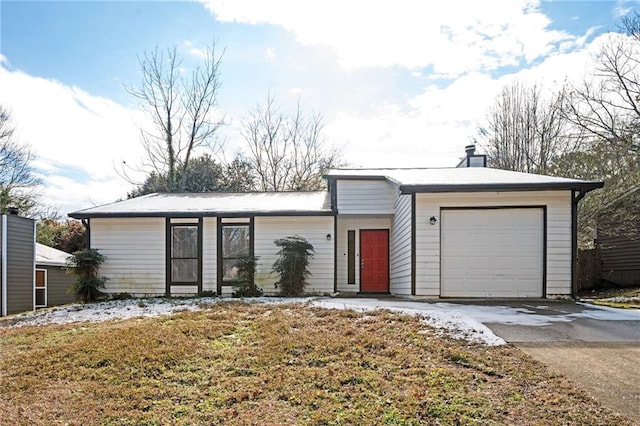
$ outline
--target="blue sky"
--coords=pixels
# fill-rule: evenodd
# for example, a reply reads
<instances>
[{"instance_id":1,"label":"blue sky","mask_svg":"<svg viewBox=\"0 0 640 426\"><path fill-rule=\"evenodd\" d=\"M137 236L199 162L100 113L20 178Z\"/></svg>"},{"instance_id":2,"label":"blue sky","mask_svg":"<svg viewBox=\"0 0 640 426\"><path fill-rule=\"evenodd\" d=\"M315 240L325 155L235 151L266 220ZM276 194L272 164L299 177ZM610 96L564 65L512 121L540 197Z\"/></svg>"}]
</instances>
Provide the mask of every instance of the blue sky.
<instances>
[{"instance_id":1,"label":"blue sky","mask_svg":"<svg viewBox=\"0 0 640 426\"><path fill-rule=\"evenodd\" d=\"M145 126L145 118L124 87L140 81L138 57L146 50L176 46L183 57L185 70L198 63L198 50L215 40L220 51L224 49L219 107L229 123L220 134L226 140L225 154L228 158L244 149L238 129L242 118L271 92L287 107L300 96L307 109L323 113L326 122L325 137L340 149L353 167L453 166L474 136L498 90L512 79L541 83L551 89L560 81L581 79L592 65L591 57L624 15L640 9L638 2L604 1L564 1L542 2L531 0L432 2L411 0L377 1L204 0L199 2L157 1L0 1L0 102L12 110L20 139L28 143L39 156L36 165L48 182L44 197L59 208L61 213L112 201L125 195L131 186L114 171L120 162L135 163L141 158L138 126Z\"/></svg>"}]
</instances>

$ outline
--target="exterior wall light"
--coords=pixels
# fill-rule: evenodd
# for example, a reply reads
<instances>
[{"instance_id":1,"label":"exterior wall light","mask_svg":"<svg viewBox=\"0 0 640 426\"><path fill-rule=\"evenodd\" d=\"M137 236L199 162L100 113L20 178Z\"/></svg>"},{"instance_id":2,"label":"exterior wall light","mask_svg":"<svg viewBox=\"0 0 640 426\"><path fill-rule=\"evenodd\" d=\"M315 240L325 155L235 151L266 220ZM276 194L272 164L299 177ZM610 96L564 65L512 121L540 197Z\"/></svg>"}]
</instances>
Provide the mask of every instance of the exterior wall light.
<instances>
[{"instance_id":1,"label":"exterior wall light","mask_svg":"<svg viewBox=\"0 0 640 426\"><path fill-rule=\"evenodd\" d=\"M327 241L331 241L332 237L332 236L331 234L327 234L326 237Z\"/></svg>"},{"instance_id":2,"label":"exterior wall light","mask_svg":"<svg viewBox=\"0 0 640 426\"><path fill-rule=\"evenodd\" d=\"M437 218L435 216L431 216L429 220L429 222L431 225L435 225L437 222Z\"/></svg>"}]
</instances>

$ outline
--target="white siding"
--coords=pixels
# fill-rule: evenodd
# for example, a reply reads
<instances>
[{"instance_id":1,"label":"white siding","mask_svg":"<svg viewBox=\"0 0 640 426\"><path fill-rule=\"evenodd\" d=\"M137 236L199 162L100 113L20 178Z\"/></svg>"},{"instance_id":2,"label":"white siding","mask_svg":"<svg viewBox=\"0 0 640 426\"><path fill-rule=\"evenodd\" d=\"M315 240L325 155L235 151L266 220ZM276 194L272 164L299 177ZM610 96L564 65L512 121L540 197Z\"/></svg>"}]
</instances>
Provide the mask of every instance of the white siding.
<instances>
[{"instance_id":1,"label":"white siding","mask_svg":"<svg viewBox=\"0 0 640 426\"><path fill-rule=\"evenodd\" d=\"M95 218L90 220L91 232L91 247L100 251L106 258L101 268L100 273L108 278L105 290L108 293L128 292L134 295L161 295L165 293L165 270L166 266L165 249L165 218Z\"/></svg>"},{"instance_id":2,"label":"white siding","mask_svg":"<svg viewBox=\"0 0 640 426\"><path fill-rule=\"evenodd\" d=\"M312 244L315 250L315 257L311 260L309 268L311 275L308 279L308 284L304 291L311 293L331 293L334 289L334 217L330 216L324 217L310 217L297 216L293 217L256 217L254 224L254 253L258 258L258 264L255 279L257 285L263 288L266 294L275 294L279 291L273 286L279 277L271 273L272 266L276 259L279 248L273 243L277 239L297 235L306 239ZM327 234L331 234L331 240L327 241Z\"/></svg>"},{"instance_id":3,"label":"white siding","mask_svg":"<svg viewBox=\"0 0 640 426\"><path fill-rule=\"evenodd\" d=\"M571 294L571 191L533 191L527 192L450 193L444 194L416 194L416 294L424 296L440 296L440 207L509 206L547 206L547 245L546 296ZM429 225L429 219L432 215L439 219L437 225Z\"/></svg>"},{"instance_id":4,"label":"white siding","mask_svg":"<svg viewBox=\"0 0 640 426\"><path fill-rule=\"evenodd\" d=\"M214 217L205 217L203 220L203 272L202 270L203 275L202 279L203 283L202 291L216 291L217 277L217 257L216 253L217 245L217 219Z\"/></svg>"},{"instance_id":5,"label":"white siding","mask_svg":"<svg viewBox=\"0 0 640 426\"><path fill-rule=\"evenodd\" d=\"M396 192L393 186L387 182L382 180L364 180L360 181L350 180L337 180L337 205L339 214L374 214L378 215L391 214L395 214L395 206Z\"/></svg>"},{"instance_id":6,"label":"white siding","mask_svg":"<svg viewBox=\"0 0 640 426\"><path fill-rule=\"evenodd\" d=\"M356 292L360 291L359 283L360 283L359 269L360 259L360 243L359 238L360 230L367 229L390 229L391 222L391 218L377 218L357 216L353 217L338 215L337 266L337 286L339 292ZM348 230L355 230L355 275L355 284L348 284L348 258L347 254L348 246Z\"/></svg>"},{"instance_id":7,"label":"white siding","mask_svg":"<svg viewBox=\"0 0 640 426\"><path fill-rule=\"evenodd\" d=\"M411 295L411 194L397 196L395 209L397 214L393 217L392 230L390 237L390 291L392 294Z\"/></svg>"}]
</instances>

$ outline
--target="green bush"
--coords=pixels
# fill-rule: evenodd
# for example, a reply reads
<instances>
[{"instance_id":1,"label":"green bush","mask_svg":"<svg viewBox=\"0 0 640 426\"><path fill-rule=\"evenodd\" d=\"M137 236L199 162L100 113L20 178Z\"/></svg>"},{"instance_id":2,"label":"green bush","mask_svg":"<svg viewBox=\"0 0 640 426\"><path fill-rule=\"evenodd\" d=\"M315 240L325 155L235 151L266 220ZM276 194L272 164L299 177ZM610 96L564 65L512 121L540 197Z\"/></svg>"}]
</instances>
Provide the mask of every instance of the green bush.
<instances>
[{"instance_id":1,"label":"green bush","mask_svg":"<svg viewBox=\"0 0 640 426\"><path fill-rule=\"evenodd\" d=\"M216 292L211 290L204 290L198 293L198 297L212 297L216 296Z\"/></svg>"},{"instance_id":2,"label":"green bush","mask_svg":"<svg viewBox=\"0 0 640 426\"><path fill-rule=\"evenodd\" d=\"M84 303L93 302L99 297L104 295L99 288L104 288L104 284L107 278L99 275L100 266L106 258L95 249L84 249L73 253L68 262L68 267L77 278L77 280L72 286L73 295Z\"/></svg>"},{"instance_id":3,"label":"green bush","mask_svg":"<svg viewBox=\"0 0 640 426\"><path fill-rule=\"evenodd\" d=\"M276 288L280 288L280 294L284 296L298 296L304 293L304 288L306 285L306 278L311 275L308 269L308 265L315 252L313 245L303 238L298 236L293 236L275 240L276 246L280 247L279 258L274 262L272 272L279 274L280 278L275 284Z\"/></svg>"},{"instance_id":4,"label":"green bush","mask_svg":"<svg viewBox=\"0 0 640 426\"><path fill-rule=\"evenodd\" d=\"M133 297L130 293L126 292L122 292L120 293L115 293L110 295L111 300L129 300L133 298Z\"/></svg>"},{"instance_id":5,"label":"green bush","mask_svg":"<svg viewBox=\"0 0 640 426\"><path fill-rule=\"evenodd\" d=\"M237 265L238 271L239 285L234 290L232 294L233 297L259 297L263 295L263 290L255 284L254 279L258 261L257 257L251 256L245 256L239 260Z\"/></svg>"}]
</instances>

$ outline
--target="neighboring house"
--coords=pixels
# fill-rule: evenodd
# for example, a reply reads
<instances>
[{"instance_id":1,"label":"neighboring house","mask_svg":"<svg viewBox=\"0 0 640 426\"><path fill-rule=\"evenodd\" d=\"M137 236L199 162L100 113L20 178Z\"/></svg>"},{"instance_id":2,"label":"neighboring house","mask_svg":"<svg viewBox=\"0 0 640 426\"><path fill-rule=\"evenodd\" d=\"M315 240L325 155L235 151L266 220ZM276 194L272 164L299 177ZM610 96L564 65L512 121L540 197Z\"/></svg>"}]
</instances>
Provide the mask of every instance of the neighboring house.
<instances>
[{"instance_id":1,"label":"neighboring house","mask_svg":"<svg viewBox=\"0 0 640 426\"><path fill-rule=\"evenodd\" d=\"M16 211L11 212L13 213L0 215L0 316L23 312L34 309L34 264L35 250L34 246L35 232L35 221L18 216Z\"/></svg>"},{"instance_id":2,"label":"neighboring house","mask_svg":"<svg viewBox=\"0 0 640 426\"><path fill-rule=\"evenodd\" d=\"M74 297L66 293L72 281L71 277L66 274L65 267L65 262L69 254L40 244L35 243L35 220L18 216L15 211L14 213L0 215L0 316L4 316L27 311L41 307L58 305L74 302Z\"/></svg>"},{"instance_id":3,"label":"neighboring house","mask_svg":"<svg viewBox=\"0 0 640 426\"><path fill-rule=\"evenodd\" d=\"M100 273L108 277L105 290L110 293L126 292L138 295L173 295L192 294L207 290L228 295L234 282L238 257L252 255L259 257L255 281L268 294L277 292L273 283L279 278L270 272L278 250L273 240L292 235L304 236L317 251L311 262L307 291L311 293L382 293L421 297L551 297L572 295L576 245L576 225L577 203L588 191L601 187L603 183L528 174L480 167L465 168L332 170L327 174L328 192L153 194L70 213L71 217L83 220L89 231L90 246L107 256Z\"/></svg>"},{"instance_id":4,"label":"neighboring house","mask_svg":"<svg viewBox=\"0 0 640 426\"><path fill-rule=\"evenodd\" d=\"M35 294L34 302L36 308L61 305L71 303L75 301L74 295L68 291L74 280L73 276L67 273L67 258L71 255L63 251L38 243L36 243L35 254L35 286L34 290Z\"/></svg>"}]
</instances>

